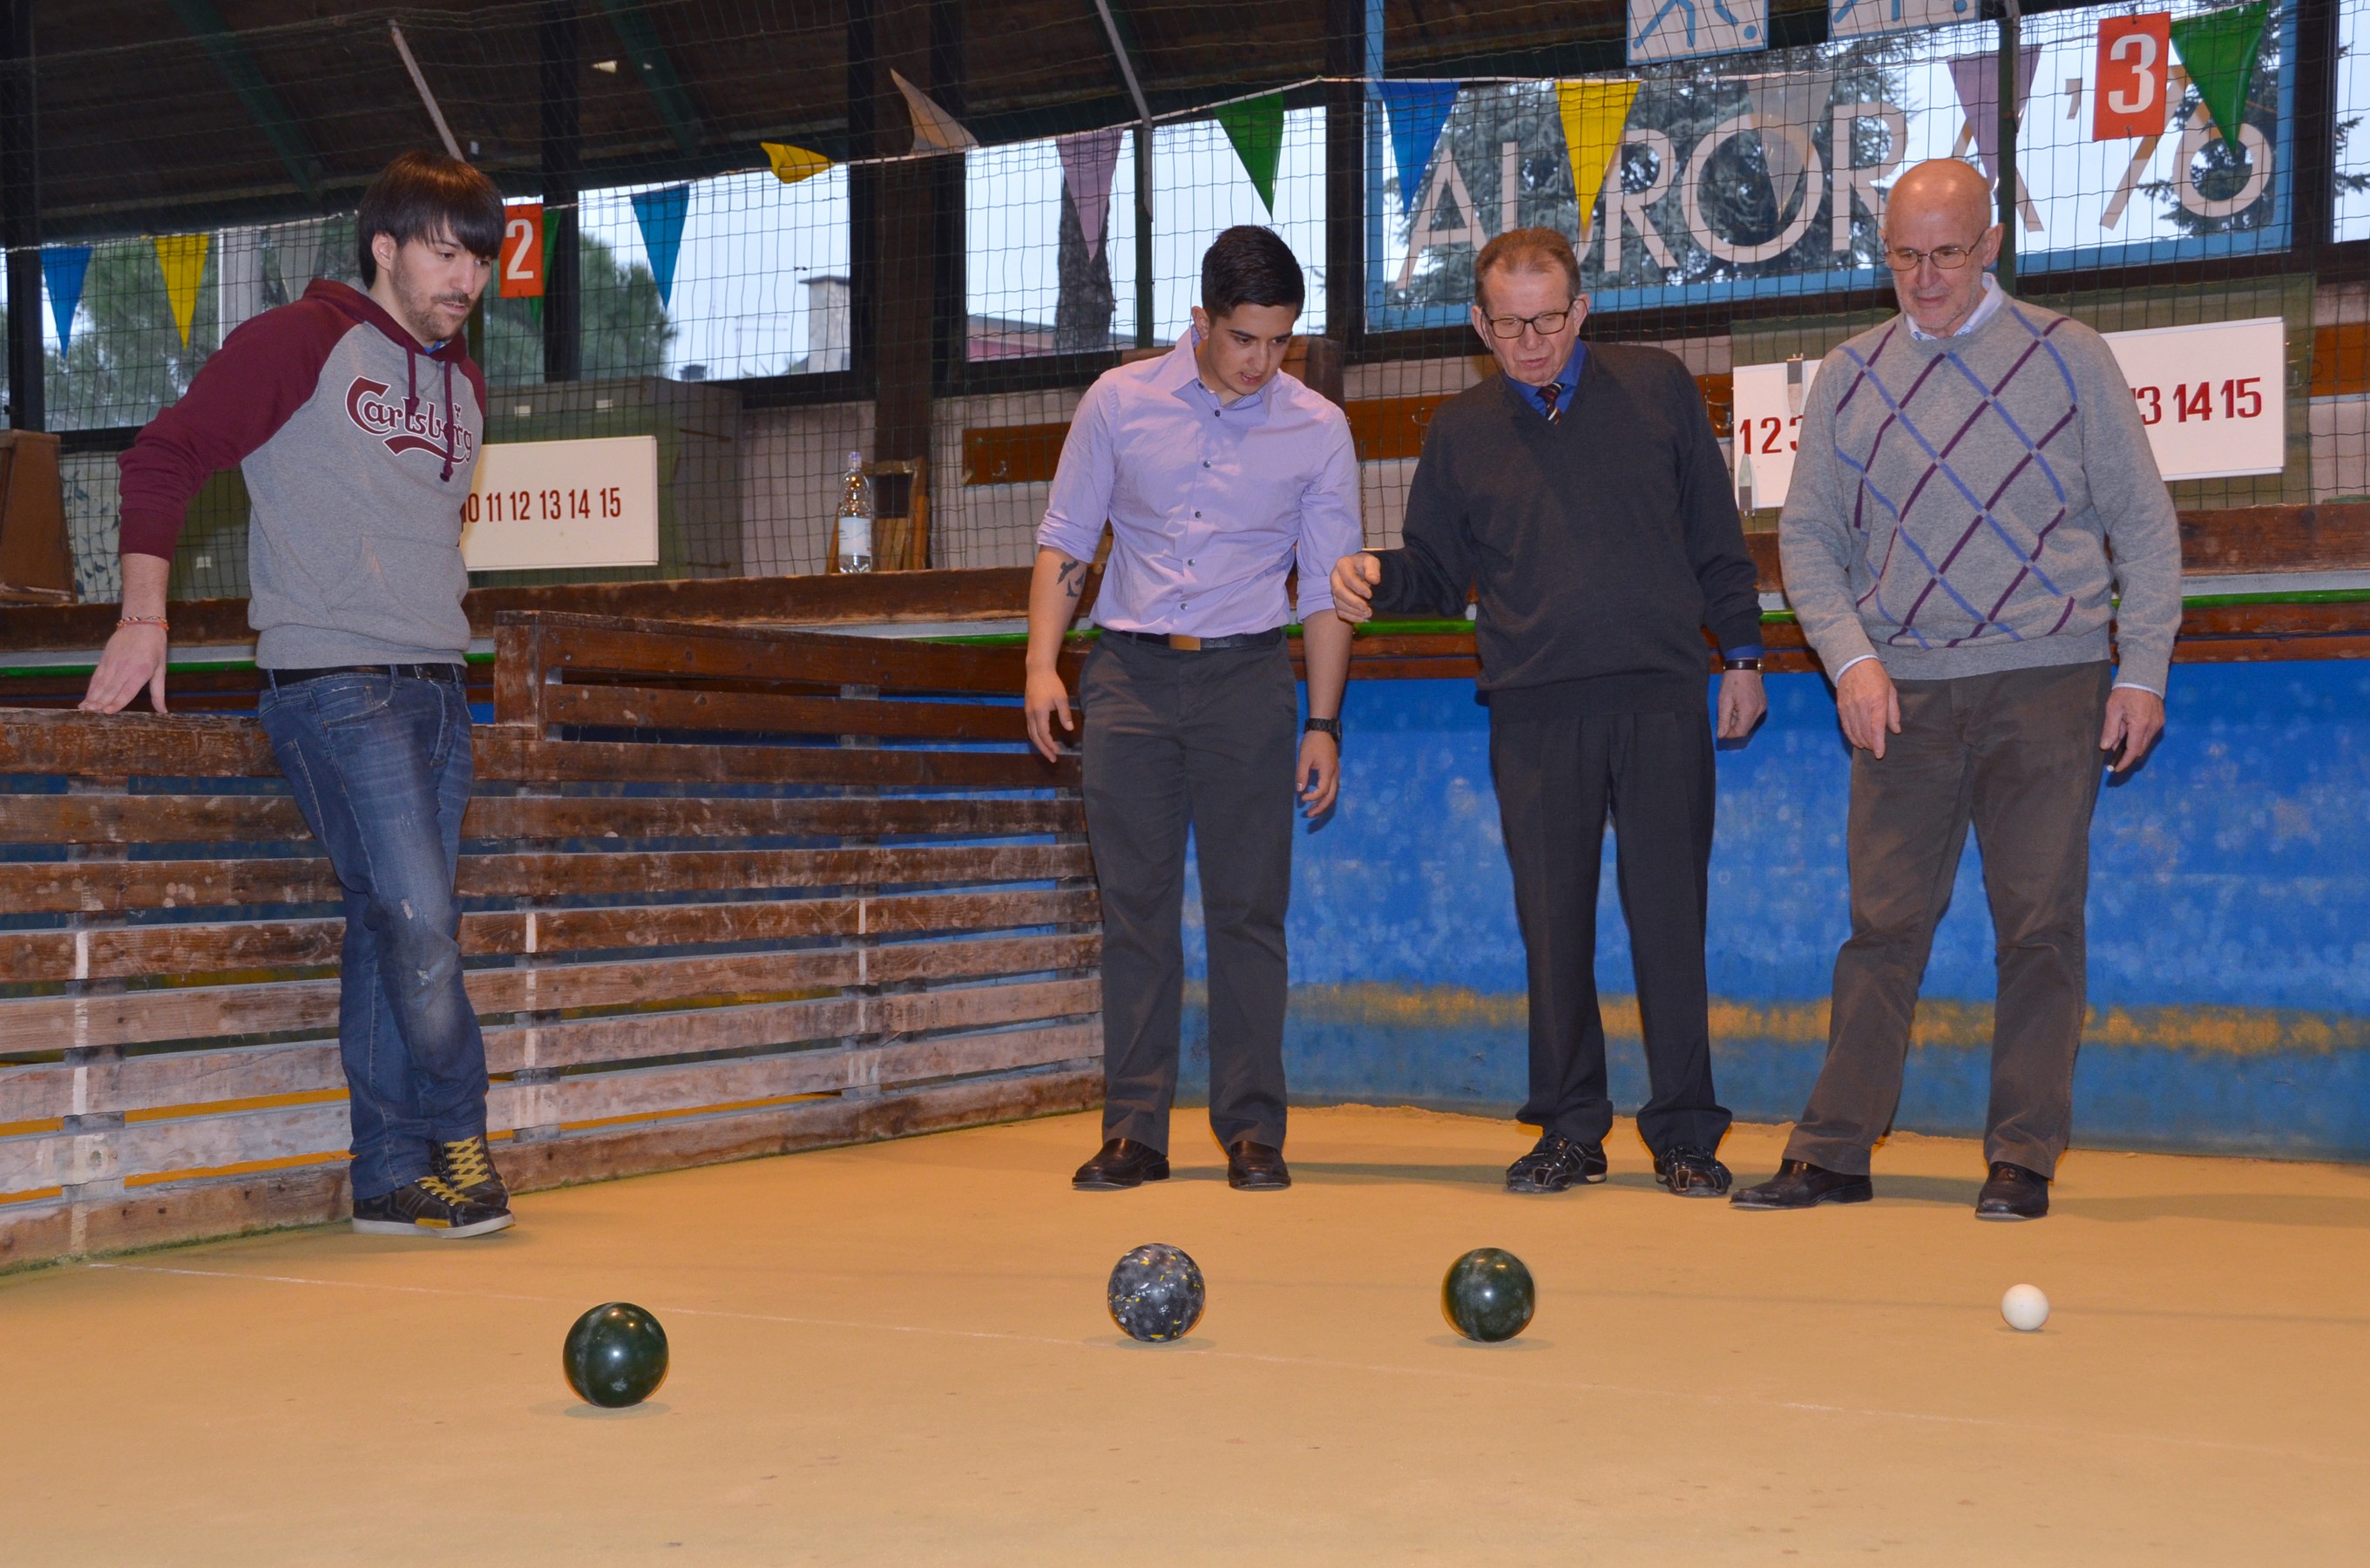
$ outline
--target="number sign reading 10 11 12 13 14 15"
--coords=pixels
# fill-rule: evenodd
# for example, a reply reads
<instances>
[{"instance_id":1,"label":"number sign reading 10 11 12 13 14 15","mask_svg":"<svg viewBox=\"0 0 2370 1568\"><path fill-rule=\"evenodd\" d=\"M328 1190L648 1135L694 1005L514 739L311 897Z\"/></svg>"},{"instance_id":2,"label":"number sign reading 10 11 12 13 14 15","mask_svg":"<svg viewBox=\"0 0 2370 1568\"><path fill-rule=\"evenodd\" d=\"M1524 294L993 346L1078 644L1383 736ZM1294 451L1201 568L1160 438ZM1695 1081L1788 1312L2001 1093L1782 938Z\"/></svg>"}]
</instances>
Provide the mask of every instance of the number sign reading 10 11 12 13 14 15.
<instances>
[{"instance_id":1,"label":"number sign reading 10 11 12 13 14 15","mask_svg":"<svg viewBox=\"0 0 2370 1568\"><path fill-rule=\"evenodd\" d=\"M490 444L484 448L463 512L462 550L471 571L657 566L659 559L659 509L656 437L645 436Z\"/></svg>"},{"instance_id":2,"label":"number sign reading 10 11 12 13 14 15","mask_svg":"<svg viewBox=\"0 0 2370 1568\"><path fill-rule=\"evenodd\" d=\"M2169 482L2282 473L2286 462L2285 325L2278 316L2105 334L2130 389L2162 477ZM1816 364L1799 361L1737 367L1732 375L1734 440L1731 464L1740 506L1748 509L1783 507L1790 485L1808 389L1816 378Z\"/></svg>"}]
</instances>

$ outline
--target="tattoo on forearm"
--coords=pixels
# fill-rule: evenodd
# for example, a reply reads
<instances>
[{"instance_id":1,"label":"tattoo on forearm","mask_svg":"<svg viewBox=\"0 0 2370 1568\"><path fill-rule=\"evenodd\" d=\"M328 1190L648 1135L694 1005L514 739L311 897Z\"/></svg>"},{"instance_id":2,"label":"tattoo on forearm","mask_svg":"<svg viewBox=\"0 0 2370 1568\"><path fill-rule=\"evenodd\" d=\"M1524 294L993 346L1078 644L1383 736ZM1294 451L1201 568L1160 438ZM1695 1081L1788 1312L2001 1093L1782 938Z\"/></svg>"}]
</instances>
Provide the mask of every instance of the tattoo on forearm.
<instances>
[{"instance_id":1,"label":"tattoo on forearm","mask_svg":"<svg viewBox=\"0 0 2370 1568\"><path fill-rule=\"evenodd\" d=\"M1074 600L1079 598L1084 588L1086 568L1083 563L1073 560L1062 562L1057 568L1057 580L1064 589L1067 597Z\"/></svg>"}]
</instances>

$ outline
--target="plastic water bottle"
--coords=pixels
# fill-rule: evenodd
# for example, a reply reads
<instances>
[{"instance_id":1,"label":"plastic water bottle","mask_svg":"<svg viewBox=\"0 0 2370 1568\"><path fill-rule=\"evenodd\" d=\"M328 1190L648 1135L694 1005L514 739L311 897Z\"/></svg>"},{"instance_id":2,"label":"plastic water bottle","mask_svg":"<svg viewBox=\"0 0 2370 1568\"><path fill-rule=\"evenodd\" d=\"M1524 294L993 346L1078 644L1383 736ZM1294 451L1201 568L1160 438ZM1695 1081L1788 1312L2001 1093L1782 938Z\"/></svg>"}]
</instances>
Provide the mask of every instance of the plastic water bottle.
<instances>
[{"instance_id":1,"label":"plastic water bottle","mask_svg":"<svg viewBox=\"0 0 2370 1568\"><path fill-rule=\"evenodd\" d=\"M842 573L869 573L874 566L873 522L875 512L872 488L869 477L864 474L860 452L847 453L847 464L836 523L837 569Z\"/></svg>"}]
</instances>

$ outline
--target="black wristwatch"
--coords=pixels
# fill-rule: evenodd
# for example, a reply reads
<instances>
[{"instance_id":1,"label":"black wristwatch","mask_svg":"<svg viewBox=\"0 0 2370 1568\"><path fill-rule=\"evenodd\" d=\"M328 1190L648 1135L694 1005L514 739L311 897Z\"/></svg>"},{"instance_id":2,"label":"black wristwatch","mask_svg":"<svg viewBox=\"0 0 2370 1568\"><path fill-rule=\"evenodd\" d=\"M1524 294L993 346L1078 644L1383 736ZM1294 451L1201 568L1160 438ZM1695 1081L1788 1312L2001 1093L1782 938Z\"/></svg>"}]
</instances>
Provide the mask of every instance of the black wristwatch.
<instances>
[{"instance_id":1,"label":"black wristwatch","mask_svg":"<svg viewBox=\"0 0 2370 1568\"><path fill-rule=\"evenodd\" d=\"M1325 718L1310 717L1304 723L1304 733L1320 733L1327 734L1335 740L1338 748L1342 741L1342 727L1340 718Z\"/></svg>"},{"instance_id":2,"label":"black wristwatch","mask_svg":"<svg viewBox=\"0 0 2370 1568\"><path fill-rule=\"evenodd\" d=\"M1723 658L1722 671L1743 671L1762 672L1764 666L1763 658L1757 656Z\"/></svg>"}]
</instances>

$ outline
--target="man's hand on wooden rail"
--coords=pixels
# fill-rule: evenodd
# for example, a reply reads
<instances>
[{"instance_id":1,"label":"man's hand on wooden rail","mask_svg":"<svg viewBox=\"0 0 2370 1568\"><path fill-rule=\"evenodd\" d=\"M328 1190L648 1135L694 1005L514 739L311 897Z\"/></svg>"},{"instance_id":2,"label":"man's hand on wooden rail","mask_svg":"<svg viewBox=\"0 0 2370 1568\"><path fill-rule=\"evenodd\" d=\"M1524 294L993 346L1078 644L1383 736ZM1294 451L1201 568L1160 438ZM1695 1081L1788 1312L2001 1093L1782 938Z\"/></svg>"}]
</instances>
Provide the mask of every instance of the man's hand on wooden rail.
<instances>
[{"instance_id":1,"label":"man's hand on wooden rail","mask_svg":"<svg viewBox=\"0 0 2370 1568\"><path fill-rule=\"evenodd\" d=\"M109 638L78 709L85 712L109 714L120 712L145 687L155 712L167 712L166 691L168 637L165 623L167 586L171 563L158 556L126 553L121 558L123 594L120 625Z\"/></svg>"}]
</instances>

